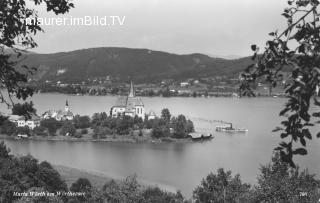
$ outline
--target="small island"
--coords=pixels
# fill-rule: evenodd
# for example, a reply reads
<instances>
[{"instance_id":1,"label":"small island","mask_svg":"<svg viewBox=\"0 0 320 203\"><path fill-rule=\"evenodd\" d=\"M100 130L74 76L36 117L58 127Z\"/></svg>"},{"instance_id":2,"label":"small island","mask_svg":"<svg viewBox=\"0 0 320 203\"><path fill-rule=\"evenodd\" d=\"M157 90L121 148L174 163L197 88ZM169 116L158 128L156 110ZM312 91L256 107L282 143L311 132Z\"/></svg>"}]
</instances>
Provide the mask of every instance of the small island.
<instances>
[{"instance_id":1,"label":"small island","mask_svg":"<svg viewBox=\"0 0 320 203\"><path fill-rule=\"evenodd\" d=\"M166 108L162 109L160 117L151 110L147 115L141 98L135 96L133 83L131 81L130 89L128 95L119 97L115 105L111 108L109 113L103 112L99 113L95 113L90 117L86 115L82 116L74 114L70 109L68 101L66 101L64 110L50 110L43 113L41 117L36 115L36 110L33 106L33 102L26 102L23 104L18 103L13 106L11 115L2 114L0 117L0 135L2 138L15 139L49 140L78 141L98 141L121 142L183 142L192 140L195 132L193 122L181 114L175 117L171 115L170 111Z\"/></svg>"}]
</instances>

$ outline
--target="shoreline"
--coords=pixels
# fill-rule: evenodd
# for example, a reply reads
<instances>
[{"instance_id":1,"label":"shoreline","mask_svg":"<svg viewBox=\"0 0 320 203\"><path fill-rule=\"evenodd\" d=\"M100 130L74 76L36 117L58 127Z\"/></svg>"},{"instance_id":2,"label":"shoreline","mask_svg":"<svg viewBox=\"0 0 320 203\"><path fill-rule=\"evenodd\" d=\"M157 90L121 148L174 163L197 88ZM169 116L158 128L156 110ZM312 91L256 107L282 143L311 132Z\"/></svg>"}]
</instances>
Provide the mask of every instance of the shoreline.
<instances>
[{"instance_id":1,"label":"shoreline","mask_svg":"<svg viewBox=\"0 0 320 203\"><path fill-rule=\"evenodd\" d=\"M205 96L197 96L195 97L191 95L174 95L166 97L165 97L161 95L150 96L144 95L137 95L138 97L147 98L159 97L164 98L240 98L242 97L235 96L231 93L235 93L233 92L214 92L216 93L211 95ZM90 96L94 97L109 96L115 97L126 96L123 94L111 94L99 95L87 94L89 93L83 94L68 93L62 92L55 91L51 92L39 92L36 94L62 94L72 96ZM278 94L279 93L270 95L266 94L256 94L255 97L246 97L249 98L285 98L288 96L287 95L282 93Z\"/></svg>"},{"instance_id":2,"label":"shoreline","mask_svg":"<svg viewBox=\"0 0 320 203\"><path fill-rule=\"evenodd\" d=\"M102 139L83 138L77 138L66 136L45 136L47 137L39 136L31 136L27 138L19 138L16 136L10 136L2 134L0 134L0 139L15 140L21 140L26 141L30 140L35 141L56 141L77 142L104 142L125 143L191 143L194 141L190 138L177 139L175 138L163 138L159 139L153 138L140 138L119 135L114 138L115 137L110 137Z\"/></svg>"}]
</instances>

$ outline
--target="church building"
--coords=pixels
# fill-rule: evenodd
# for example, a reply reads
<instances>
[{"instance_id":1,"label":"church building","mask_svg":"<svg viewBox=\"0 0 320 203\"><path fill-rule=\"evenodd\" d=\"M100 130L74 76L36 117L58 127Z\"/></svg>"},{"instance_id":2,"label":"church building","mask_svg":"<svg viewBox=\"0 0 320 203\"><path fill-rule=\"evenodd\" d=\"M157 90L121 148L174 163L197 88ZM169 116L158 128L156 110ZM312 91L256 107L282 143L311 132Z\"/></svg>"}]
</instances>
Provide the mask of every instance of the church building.
<instances>
[{"instance_id":1,"label":"church building","mask_svg":"<svg viewBox=\"0 0 320 203\"><path fill-rule=\"evenodd\" d=\"M141 98L135 96L135 93L133 83L131 82L130 88L128 96L122 96L117 99L116 104L112 107L110 112L112 116L113 117L117 117L121 115L125 115L128 116L133 117L137 116L143 119L145 118L145 112L144 105L141 99Z\"/></svg>"},{"instance_id":2,"label":"church building","mask_svg":"<svg viewBox=\"0 0 320 203\"><path fill-rule=\"evenodd\" d=\"M69 105L67 100L65 106L64 111L62 110L50 110L45 112L42 116L43 119L46 119L53 118L59 121L66 120L73 120L74 116L73 112L70 110Z\"/></svg>"}]
</instances>

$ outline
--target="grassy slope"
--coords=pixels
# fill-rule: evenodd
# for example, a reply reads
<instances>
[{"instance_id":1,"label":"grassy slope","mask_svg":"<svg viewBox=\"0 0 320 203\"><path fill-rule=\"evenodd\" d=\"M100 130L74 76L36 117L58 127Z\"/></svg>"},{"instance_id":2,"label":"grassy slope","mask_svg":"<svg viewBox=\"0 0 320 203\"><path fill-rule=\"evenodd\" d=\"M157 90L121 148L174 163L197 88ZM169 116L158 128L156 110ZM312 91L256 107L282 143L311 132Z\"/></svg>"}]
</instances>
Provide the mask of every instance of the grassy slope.
<instances>
[{"instance_id":1,"label":"grassy slope","mask_svg":"<svg viewBox=\"0 0 320 203\"><path fill-rule=\"evenodd\" d=\"M76 181L79 178L86 178L94 185L99 188L100 188L106 183L112 179L112 178L106 176L106 175L94 172L89 171L81 170L74 168L58 165L54 165L54 168L59 172L62 177L66 182L68 185L68 187L70 187L72 183Z\"/></svg>"}]
</instances>

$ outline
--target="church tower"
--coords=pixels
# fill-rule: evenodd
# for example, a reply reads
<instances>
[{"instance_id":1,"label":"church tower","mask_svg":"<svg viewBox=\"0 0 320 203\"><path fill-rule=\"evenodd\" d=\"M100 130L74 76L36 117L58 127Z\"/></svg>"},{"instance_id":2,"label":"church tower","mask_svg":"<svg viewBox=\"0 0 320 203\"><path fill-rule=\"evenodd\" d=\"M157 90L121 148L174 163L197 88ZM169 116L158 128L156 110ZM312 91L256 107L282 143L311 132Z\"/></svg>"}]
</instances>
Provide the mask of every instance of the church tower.
<instances>
[{"instance_id":1,"label":"church tower","mask_svg":"<svg viewBox=\"0 0 320 203\"><path fill-rule=\"evenodd\" d=\"M132 80L130 86L130 91L128 97L135 97L135 94L133 85Z\"/></svg>"},{"instance_id":2,"label":"church tower","mask_svg":"<svg viewBox=\"0 0 320 203\"><path fill-rule=\"evenodd\" d=\"M66 113L67 112L71 109L69 109L68 100L66 100L65 109Z\"/></svg>"}]
</instances>

